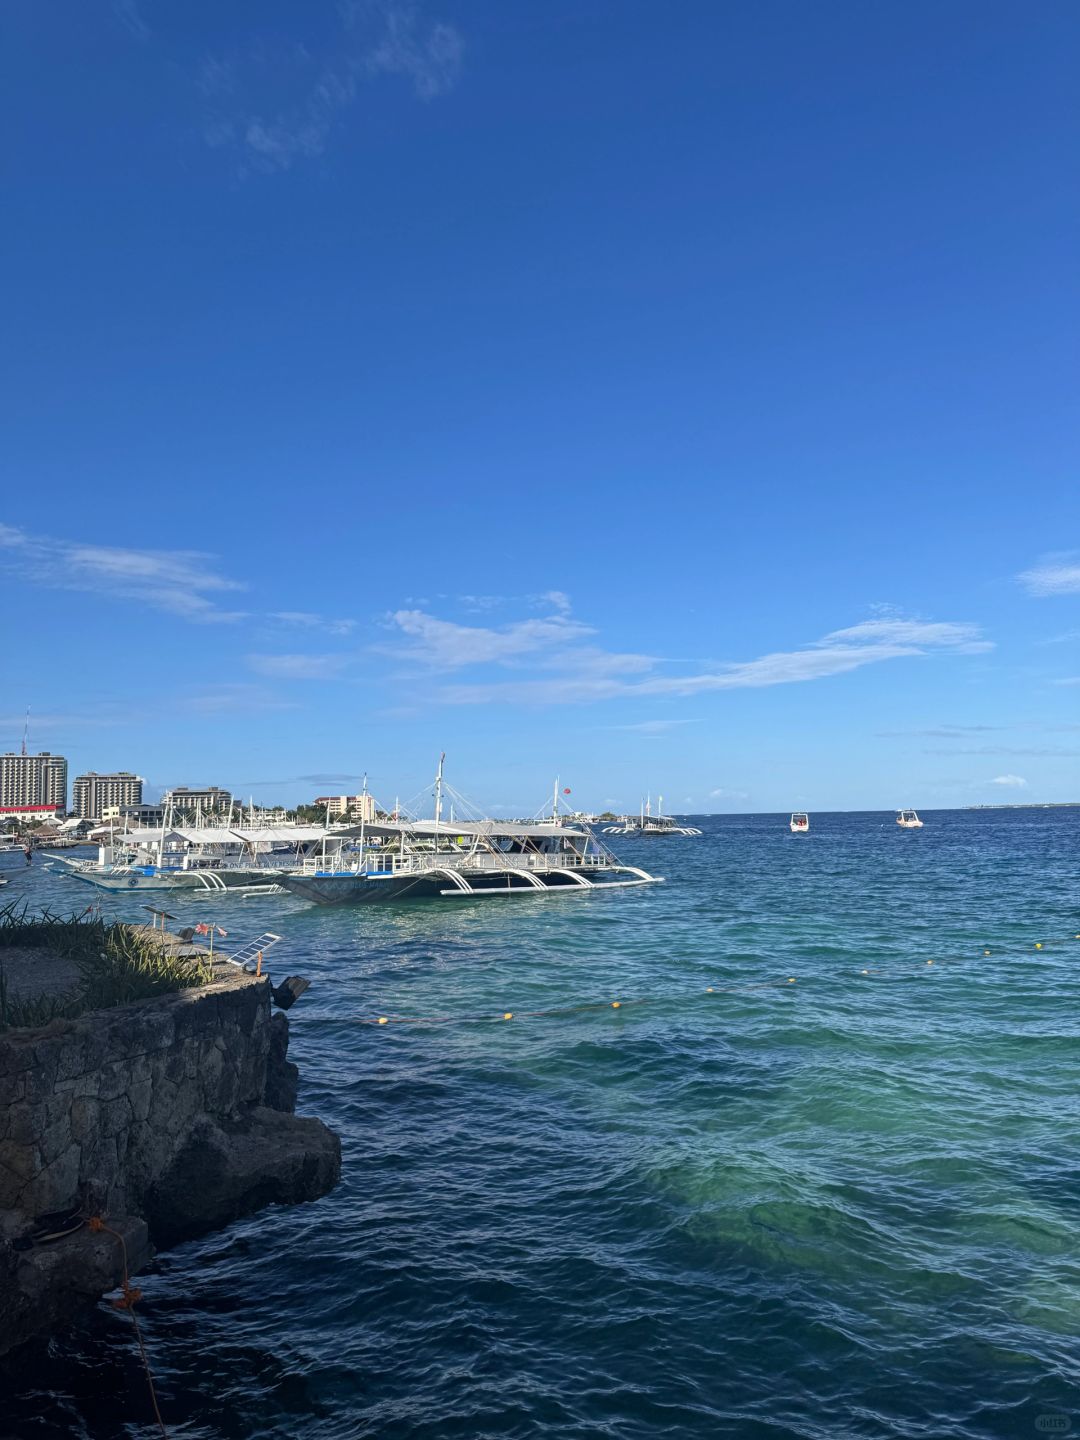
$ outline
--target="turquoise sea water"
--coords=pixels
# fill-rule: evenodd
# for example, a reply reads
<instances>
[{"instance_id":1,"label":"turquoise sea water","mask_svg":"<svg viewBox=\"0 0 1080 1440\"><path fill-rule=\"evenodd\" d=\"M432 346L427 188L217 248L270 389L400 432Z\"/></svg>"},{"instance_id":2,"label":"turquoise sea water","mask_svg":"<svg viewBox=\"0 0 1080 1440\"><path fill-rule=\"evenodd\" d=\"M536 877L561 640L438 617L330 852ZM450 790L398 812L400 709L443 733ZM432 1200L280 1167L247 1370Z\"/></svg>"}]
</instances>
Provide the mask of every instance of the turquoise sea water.
<instances>
[{"instance_id":1,"label":"turquoise sea water","mask_svg":"<svg viewBox=\"0 0 1080 1440\"><path fill-rule=\"evenodd\" d=\"M168 1254L143 1279L143 1319L165 1418L174 1437L369 1437L391 1440L554 1437L1017 1437L1080 1428L1080 1110L1076 1043L1080 1029L1080 810L925 813L923 831L899 832L890 814L813 815L809 837L791 837L785 816L707 818L703 838L620 841L620 854L668 877L667 885L620 892L347 910L312 909L290 898L169 902L179 922L214 917L237 938L271 927L286 935L271 970L309 975L313 987L292 1012L291 1053L302 1069L300 1111L321 1115L343 1135L344 1175L338 1190L317 1205L271 1211ZM128 1317L101 1306L70 1332L27 1356L0 1415L0 1435L114 1437L152 1434ZM90 898L88 886L14 871L4 899L26 892L71 907ZM445 1023L367 1025L376 1016L450 1017ZM521 1012L593 1003L596 1008L533 1019ZM142 917L135 899L115 911Z\"/></svg>"}]
</instances>

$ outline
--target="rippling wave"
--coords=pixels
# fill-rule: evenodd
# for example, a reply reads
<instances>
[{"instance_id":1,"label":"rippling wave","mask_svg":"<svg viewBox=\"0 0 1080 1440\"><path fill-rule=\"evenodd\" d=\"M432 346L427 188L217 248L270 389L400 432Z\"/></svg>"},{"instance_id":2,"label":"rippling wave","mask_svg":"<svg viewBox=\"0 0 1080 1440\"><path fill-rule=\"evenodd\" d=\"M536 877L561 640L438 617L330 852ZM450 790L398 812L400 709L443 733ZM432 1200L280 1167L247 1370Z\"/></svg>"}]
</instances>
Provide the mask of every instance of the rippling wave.
<instances>
[{"instance_id":1,"label":"rippling wave","mask_svg":"<svg viewBox=\"0 0 1080 1440\"><path fill-rule=\"evenodd\" d=\"M176 1438L312 1436L316 1440L565 1437L934 1437L1038 1436L1048 1417L1075 1415L1080 1294L1080 1116L1077 1105L1077 810L924 814L925 830L903 833L883 814L813 816L810 836L790 836L784 816L707 819L702 839L625 840L620 853L669 877L667 885L632 891L333 912L284 899L220 902L217 917L236 934L268 925L285 935L288 968L314 982L291 1016L303 1111L321 1115L343 1135L344 1175L337 1192L315 1205L269 1212L165 1255L143 1279L142 1313L164 1413ZM101 1306L61 1338L31 1348L0 1416L0 1435L118 1437L152 1433L128 1318ZM378 1027L360 1023L382 1014L451 1017L448 1023ZM74 884L34 875L38 894L75 896ZM581 1004L596 1008L531 1020L520 1012ZM454 1022L453 1017L507 1012L514 1022ZM205 902L175 901L181 920Z\"/></svg>"}]
</instances>

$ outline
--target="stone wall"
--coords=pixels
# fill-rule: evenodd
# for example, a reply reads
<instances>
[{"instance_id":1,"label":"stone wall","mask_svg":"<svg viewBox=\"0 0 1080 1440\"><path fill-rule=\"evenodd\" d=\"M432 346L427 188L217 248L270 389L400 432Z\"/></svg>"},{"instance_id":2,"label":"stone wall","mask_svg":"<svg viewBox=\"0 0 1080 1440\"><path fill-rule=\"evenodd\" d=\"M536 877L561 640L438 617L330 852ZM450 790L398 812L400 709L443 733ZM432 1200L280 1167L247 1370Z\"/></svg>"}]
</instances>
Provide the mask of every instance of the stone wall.
<instances>
[{"instance_id":1,"label":"stone wall","mask_svg":"<svg viewBox=\"0 0 1080 1440\"><path fill-rule=\"evenodd\" d=\"M269 982L232 970L210 985L0 1037L0 1354L38 1330L50 1327L118 1279L118 1267L109 1263L110 1247L88 1231L26 1251L11 1246L38 1215L77 1203L126 1235L135 1261L145 1259L153 1243L166 1244L217 1227L266 1203L313 1199L333 1186L340 1172L340 1143L319 1120L294 1117L296 1070L287 1060L288 1024L285 1014L271 1014Z\"/></svg>"}]
</instances>

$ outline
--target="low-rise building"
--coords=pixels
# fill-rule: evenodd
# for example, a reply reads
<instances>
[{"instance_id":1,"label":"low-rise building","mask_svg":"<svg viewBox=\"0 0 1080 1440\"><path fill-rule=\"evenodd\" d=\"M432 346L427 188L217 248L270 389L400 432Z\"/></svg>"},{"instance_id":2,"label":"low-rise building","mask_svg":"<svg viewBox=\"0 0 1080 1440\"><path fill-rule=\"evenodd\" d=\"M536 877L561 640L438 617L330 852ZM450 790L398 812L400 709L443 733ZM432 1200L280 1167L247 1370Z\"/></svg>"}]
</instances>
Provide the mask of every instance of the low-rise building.
<instances>
[{"instance_id":1,"label":"low-rise building","mask_svg":"<svg viewBox=\"0 0 1080 1440\"><path fill-rule=\"evenodd\" d=\"M159 826L163 822L165 813L163 805L141 804L130 806L113 805L104 807L100 819L104 823L132 829Z\"/></svg>"},{"instance_id":2,"label":"low-rise building","mask_svg":"<svg viewBox=\"0 0 1080 1440\"><path fill-rule=\"evenodd\" d=\"M142 801L143 778L127 771L104 774L89 772L74 779L72 794L72 813L80 818L103 819L106 807L139 806Z\"/></svg>"},{"instance_id":3,"label":"low-rise building","mask_svg":"<svg viewBox=\"0 0 1080 1440\"><path fill-rule=\"evenodd\" d=\"M256 807L252 810L244 810L245 819L252 818L255 825L280 825L287 822L288 816L285 807Z\"/></svg>"},{"instance_id":4,"label":"low-rise building","mask_svg":"<svg viewBox=\"0 0 1080 1440\"><path fill-rule=\"evenodd\" d=\"M162 798L162 805L172 804L174 811L193 814L200 813L204 815L229 815L234 804L231 792L217 786L199 787L178 786L166 791Z\"/></svg>"}]
</instances>

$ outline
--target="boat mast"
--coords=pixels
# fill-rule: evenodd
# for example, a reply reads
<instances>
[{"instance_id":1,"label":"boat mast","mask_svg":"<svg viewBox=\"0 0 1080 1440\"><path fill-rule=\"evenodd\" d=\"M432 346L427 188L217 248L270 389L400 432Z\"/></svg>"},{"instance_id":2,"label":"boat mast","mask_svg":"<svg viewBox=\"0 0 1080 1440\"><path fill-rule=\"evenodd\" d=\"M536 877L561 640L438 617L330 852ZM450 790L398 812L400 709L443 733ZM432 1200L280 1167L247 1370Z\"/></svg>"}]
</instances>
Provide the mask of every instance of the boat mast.
<instances>
[{"instance_id":1,"label":"boat mast","mask_svg":"<svg viewBox=\"0 0 1080 1440\"><path fill-rule=\"evenodd\" d=\"M365 837L366 815L367 806L366 802L367 792L367 773L365 772L363 778L363 788L361 794L360 854L360 859L361 867L364 868L364 853Z\"/></svg>"},{"instance_id":2,"label":"boat mast","mask_svg":"<svg viewBox=\"0 0 1080 1440\"><path fill-rule=\"evenodd\" d=\"M438 833L441 817L444 761L445 761L445 751L440 756L435 783L435 801L434 824L435 828L434 839L434 851L438 853Z\"/></svg>"},{"instance_id":3,"label":"boat mast","mask_svg":"<svg viewBox=\"0 0 1080 1440\"><path fill-rule=\"evenodd\" d=\"M167 822L171 826L171 817L173 805L171 794L166 804L163 808L161 831L159 841L159 854L158 867L162 869L166 827Z\"/></svg>"}]
</instances>

